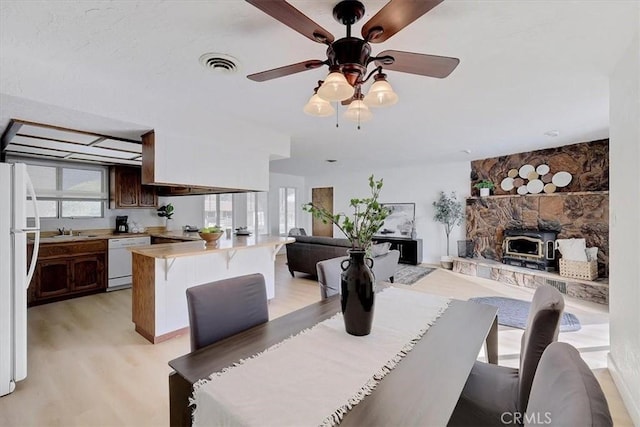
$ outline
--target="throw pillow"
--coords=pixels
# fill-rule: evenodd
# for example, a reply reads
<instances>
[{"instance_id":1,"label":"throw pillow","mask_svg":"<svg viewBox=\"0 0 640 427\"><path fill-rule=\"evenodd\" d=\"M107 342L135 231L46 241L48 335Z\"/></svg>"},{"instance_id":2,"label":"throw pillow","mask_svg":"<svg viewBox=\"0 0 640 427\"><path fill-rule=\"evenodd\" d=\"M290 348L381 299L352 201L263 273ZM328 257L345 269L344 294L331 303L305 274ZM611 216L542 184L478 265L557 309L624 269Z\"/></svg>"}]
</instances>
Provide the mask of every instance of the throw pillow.
<instances>
[{"instance_id":1,"label":"throw pillow","mask_svg":"<svg viewBox=\"0 0 640 427\"><path fill-rule=\"evenodd\" d=\"M376 244L372 245L371 251L372 255L372 257L378 257L386 254L390 251L391 244L390 242L386 242L384 243Z\"/></svg>"},{"instance_id":2,"label":"throw pillow","mask_svg":"<svg viewBox=\"0 0 640 427\"><path fill-rule=\"evenodd\" d=\"M565 260L580 261L587 262L586 247L586 242L584 238L580 239L559 239L556 241L558 245L559 250Z\"/></svg>"}]
</instances>

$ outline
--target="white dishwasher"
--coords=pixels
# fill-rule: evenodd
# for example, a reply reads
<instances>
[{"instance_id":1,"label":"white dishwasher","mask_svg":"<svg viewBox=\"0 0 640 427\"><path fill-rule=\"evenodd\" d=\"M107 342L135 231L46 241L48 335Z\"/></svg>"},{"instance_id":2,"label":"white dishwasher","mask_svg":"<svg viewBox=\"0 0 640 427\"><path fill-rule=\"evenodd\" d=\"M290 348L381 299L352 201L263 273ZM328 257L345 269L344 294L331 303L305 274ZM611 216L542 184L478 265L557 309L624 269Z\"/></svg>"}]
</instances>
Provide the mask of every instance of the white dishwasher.
<instances>
[{"instance_id":1,"label":"white dishwasher","mask_svg":"<svg viewBox=\"0 0 640 427\"><path fill-rule=\"evenodd\" d=\"M131 287L132 279L132 255L128 248L140 246L150 245L150 237L133 237L109 239L108 279L107 291L122 289Z\"/></svg>"}]
</instances>

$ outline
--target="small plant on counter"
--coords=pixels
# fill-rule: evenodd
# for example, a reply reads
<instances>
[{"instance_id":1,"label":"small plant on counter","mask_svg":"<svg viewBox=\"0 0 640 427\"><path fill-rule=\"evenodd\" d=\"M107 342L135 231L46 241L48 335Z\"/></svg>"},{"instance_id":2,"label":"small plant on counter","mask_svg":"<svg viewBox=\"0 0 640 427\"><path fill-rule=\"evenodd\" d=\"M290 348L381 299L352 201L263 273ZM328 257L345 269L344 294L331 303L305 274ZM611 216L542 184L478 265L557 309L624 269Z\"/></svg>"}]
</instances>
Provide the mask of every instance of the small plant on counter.
<instances>
[{"instance_id":1,"label":"small plant on counter","mask_svg":"<svg viewBox=\"0 0 640 427\"><path fill-rule=\"evenodd\" d=\"M170 202L169 204L161 206L161 207L157 209L157 215L160 217L164 217L168 219L172 219L171 218L174 213L174 208Z\"/></svg>"}]
</instances>

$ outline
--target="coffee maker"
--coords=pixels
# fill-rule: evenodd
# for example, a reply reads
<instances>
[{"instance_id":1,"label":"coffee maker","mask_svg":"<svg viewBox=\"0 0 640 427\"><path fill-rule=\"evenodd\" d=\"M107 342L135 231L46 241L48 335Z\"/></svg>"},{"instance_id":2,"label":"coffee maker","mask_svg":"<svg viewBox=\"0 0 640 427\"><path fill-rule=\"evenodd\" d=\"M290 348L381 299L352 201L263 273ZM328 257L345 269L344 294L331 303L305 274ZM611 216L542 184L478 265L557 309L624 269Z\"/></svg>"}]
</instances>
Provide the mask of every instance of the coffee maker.
<instances>
[{"instance_id":1,"label":"coffee maker","mask_svg":"<svg viewBox=\"0 0 640 427\"><path fill-rule=\"evenodd\" d=\"M128 220L128 216L116 216L116 224L115 233L128 233L129 231Z\"/></svg>"}]
</instances>

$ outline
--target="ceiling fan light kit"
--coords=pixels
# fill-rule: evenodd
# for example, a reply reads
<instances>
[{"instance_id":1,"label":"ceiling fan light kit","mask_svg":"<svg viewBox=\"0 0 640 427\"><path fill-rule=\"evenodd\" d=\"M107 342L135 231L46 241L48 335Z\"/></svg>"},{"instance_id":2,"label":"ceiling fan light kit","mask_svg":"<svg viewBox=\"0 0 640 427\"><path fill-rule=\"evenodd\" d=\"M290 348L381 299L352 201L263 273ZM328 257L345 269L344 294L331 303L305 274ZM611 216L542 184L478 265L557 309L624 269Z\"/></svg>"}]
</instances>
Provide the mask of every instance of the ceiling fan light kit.
<instances>
[{"instance_id":1,"label":"ceiling fan light kit","mask_svg":"<svg viewBox=\"0 0 640 427\"><path fill-rule=\"evenodd\" d=\"M344 114L344 117L349 120L358 123L365 122L371 120L373 115L367 106L362 100L358 99L351 102L347 110Z\"/></svg>"},{"instance_id":2,"label":"ceiling fan light kit","mask_svg":"<svg viewBox=\"0 0 640 427\"><path fill-rule=\"evenodd\" d=\"M251 80L261 82L317 68L323 65L329 66L329 73L316 92L303 108L304 112L313 116L324 117L332 115L335 111L329 102L339 102L349 106L344 115L347 119L359 123L372 119L372 114L368 107L384 107L398 103L398 96L393 90L383 69L445 79L457 66L460 59L392 50L383 51L377 56L371 56L371 43L382 43L445 0L429 0L413 1L391 0L374 15L361 29L362 39L351 35L351 27L365 15L365 6L359 0L343 0L334 6L333 15L338 22L346 26L346 37L337 40L327 31L284 0L245 0L250 4L313 41L327 45L326 60L309 60L253 74L246 76ZM374 81L367 95L363 97L363 86L373 75ZM367 74L367 67L373 62L377 67Z\"/></svg>"},{"instance_id":3,"label":"ceiling fan light kit","mask_svg":"<svg viewBox=\"0 0 640 427\"><path fill-rule=\"evenodd\" d=\"M332 102L344 101L352 98L355 92L355 88L351 86L343 74L338 71L332 71L327 77L319 88L317 93L319 96L327 101Z\"/></svg>"},{"instance_id":4,"label":"ceiling fan light kit","mask_svg":"<svg viewBox=\"0 0 640 427\"><path fill-rule=\"evenodd\" d=\"M322 98L316 93L312 96L302 110L307 114L313 116L320 117L324 117L331 116L335 113L335 109L333 107L329 102Z\"/></svg>"},{"instance_id":5,"label":"ceiling fan light kit","mask_svg":"<svg viewBox=\"0 0 640 427\"><path fill-rule=\"evenodd\" d=\"M379 107L392 106L398 102L398 95L393 90L390 84L386 80L386 74L381 73L374 76L375 81L370 88L368 93L364 98L364 103L371 107Z\"/></svg>"}]
</instances>

